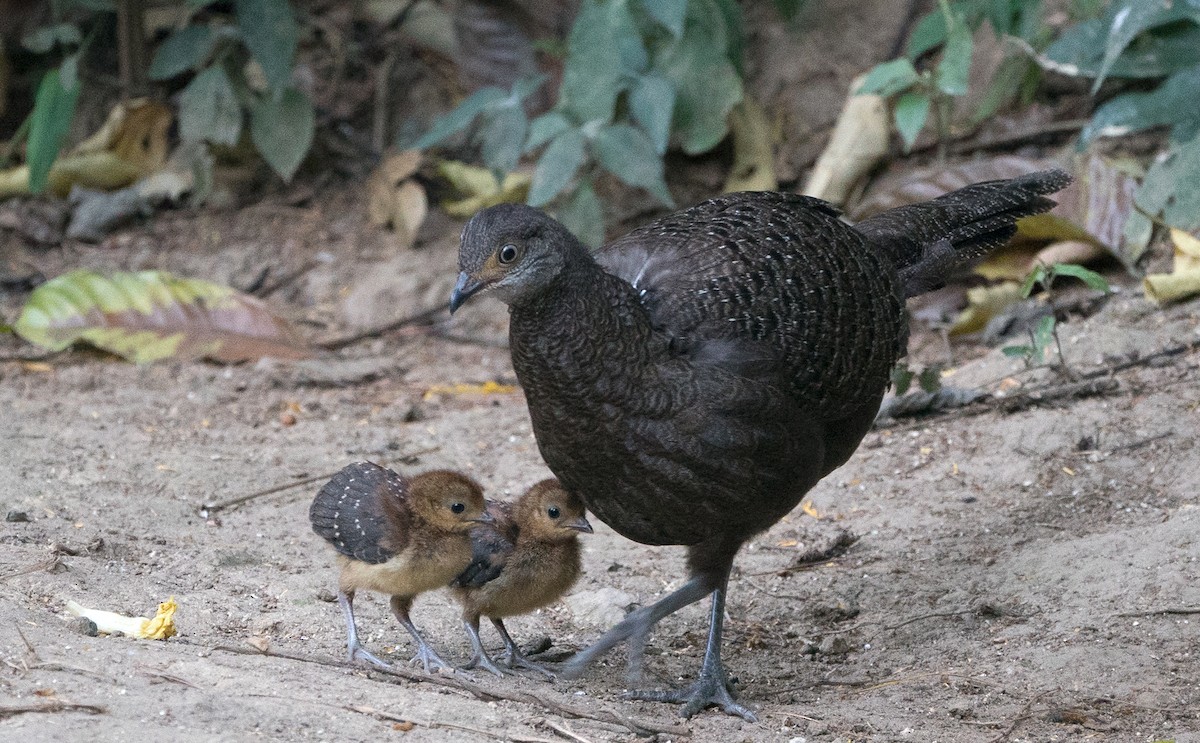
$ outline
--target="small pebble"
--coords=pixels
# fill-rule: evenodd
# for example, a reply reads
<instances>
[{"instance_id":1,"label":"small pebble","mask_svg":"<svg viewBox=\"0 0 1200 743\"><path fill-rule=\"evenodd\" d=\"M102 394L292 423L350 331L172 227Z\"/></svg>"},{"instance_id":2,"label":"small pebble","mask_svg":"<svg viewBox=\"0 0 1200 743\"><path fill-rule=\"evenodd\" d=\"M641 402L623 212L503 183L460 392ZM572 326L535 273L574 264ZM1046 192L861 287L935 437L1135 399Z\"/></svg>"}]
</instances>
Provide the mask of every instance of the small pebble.
<instances>
[{"instance_id":1,"label":"small pebble","mask_svg":"<svg viewBox=\"0 0 1200 743\"><path fill-rule=\"evenodd\" d=\"M74 631L87 636L94 637L98 635L98 629L96 624L91 619L81 616L71 618L68 627Z\"/></svg>"},{"instance_id":2,"label":"small pebble","mask_svg":"<svg viewBox=\"0 0 1200 743\"><path fill-rule=\"evenodd\" d=\"M12 523L26 523L31 521L31 520L27 512L15 510L11 510L6 513L5 521Z\"/></svg>"}]
</instances>

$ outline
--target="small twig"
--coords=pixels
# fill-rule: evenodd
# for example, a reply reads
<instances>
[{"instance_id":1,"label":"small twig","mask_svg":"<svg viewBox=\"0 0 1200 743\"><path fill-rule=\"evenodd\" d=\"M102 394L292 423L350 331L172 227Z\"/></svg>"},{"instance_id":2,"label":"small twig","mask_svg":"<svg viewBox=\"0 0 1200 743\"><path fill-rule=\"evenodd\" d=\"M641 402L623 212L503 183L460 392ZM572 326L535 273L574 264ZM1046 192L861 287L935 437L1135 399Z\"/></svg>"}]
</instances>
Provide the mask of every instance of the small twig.
<instances>
[{"instance_id":1,"label":"small twig","mask_svg":"<svg viewBox=\"0 0 1200 743\"><path fill-rule=\"evenodd\" d=\"M310 259L303 264L298 268L290 272L285 274L273 283L263 285L251 293L260 298L266 298L281 289L294 282L322 263L315 259Z\"/></svg>"},{"instance_id":2,"label":"small twig","mask_svg":"<svg viewBox=\"0 0 1200 743\"><path fill-rule=\"evenodd\" d=\"M327 350L339 350L364 340L381 336L407 326L423 323L427 324L444 312L448 312L447 306L438 306L392 322L379 327L370 329L339 338L332 339L314 344L316 347Z\"/></svg>"},{"instance_id":3,"label":"small twig","mask_svg":"<svg viewBox=\"0 0 1200 743\"><path fill-rule=\"evenodd\" d=\"M19 576L53 569L60 562L60 554L56 552L49 557L43 560L28 566L0 576L0 582Z\"/></svg>"},{"instance_id":4,"label":"small twig","mask_svg":"<svg viewBox=\"0 0 1200 743\"><path fill-rule=\"evenodd\" d=\"M107 708L97 705L76 703L54 700L34 705L0 706L0 720L26 713L50 713L70 711L86 712L92 714L102 714L107 713Z\"/></svg>"},{"instance_id":5,"label":"small twig","mask_svg":"<svg viewBox=\"0 0 1200 743\"><path fill-rule=\"evenodd\" d=\"M548 719L543 719L541 722L556 733L570 740L576 741L576 743L593 743L590 740L574 732L564 725L561 726Z\"/></svg>"},{"instance_id":6,"label":"small twig","mask_svg":"<svg viewBox=\"0 0 1200 743\"><path fill-rule=\"evenodd\" d=\"M223 501L206 503L201 507L200 515L205 518L217 512L241 505L251 500L328 479L337 474L339 470L267 488ZM395 461L402 461L433 452L438 451L441 447L432 447L397 456Z\"/></svg>"},{"instance_id":7,"label":"small twig","mask_svg":"<svg viewBox=\"0 0 1200 743\"><path fill-rule=\"evenodd\" d=\"M436 721L424 722L415 720L364 705L346 705L341 708L358 713L403 725L408 729L412 727L418 727L459 730L501 740L513 741L513 743L554 743L548 739L490 731L454 723Z\"/></svg>"},{"instance_id":8,"label":"small twig","mask_svg":"<svg viewBox=\"0 0 1200 743\"><path fill-rule=\"evenodd\" d=\"M153 678L168 682L175 683L195 689L201 689L202 687L181 677L161 671L145 666L138 665L138 668L145 674Z\"/></svg>"},{"instance_id":9,"label":"small twig","mask_svg":"<svg viewBox=\"0 0 1200 743\"><path fill-rule=\"evenodd\" d=\"M1132 612L1123 612L1112 615L1118 617L1141 617L1161 615L1189 615L1200 614L1200 606L1194 607L1167 607L1142 611Z\"/></svg>"},{"instance_id":10,"label":"small twig","mask_svg":"<svg viewBox=\"0 0 1200 743\"><path fill-rule=\"evenodd\" d=\"M1047 402L1070 398L1078 398L1102 395L1116 390L1121 386L1117 380L1109 378L1101 379L1097 378L1083 381L1043 387L1003 398L995 399L996 406L1005 414L1012 414Z\"/></svg>"},{"instance_id":11,"label":"small twig","mask_svg":"<svg viewBox=\"0 0 1200 743\"><path fill-rule=\"evenodd\" d=\"M241 655L262 656L284 659L353 671L366 671L370 679L400 679L421 683L428 683L467 692L478 699L486 701L510 701L547 709L565 717L588 719L621 726L639 735L649 735L660 733L679 736L690 735L692 731L688 727L625 717L611 710L593 710L555 701L545 692L537 694L501 688L489 688L455 676L430 674L396 666L384 668L368 668L355 664L318 657L272 650L264 652L249 648L222 646L213 646L212 650Z\"/></svg>"}]
</instances>

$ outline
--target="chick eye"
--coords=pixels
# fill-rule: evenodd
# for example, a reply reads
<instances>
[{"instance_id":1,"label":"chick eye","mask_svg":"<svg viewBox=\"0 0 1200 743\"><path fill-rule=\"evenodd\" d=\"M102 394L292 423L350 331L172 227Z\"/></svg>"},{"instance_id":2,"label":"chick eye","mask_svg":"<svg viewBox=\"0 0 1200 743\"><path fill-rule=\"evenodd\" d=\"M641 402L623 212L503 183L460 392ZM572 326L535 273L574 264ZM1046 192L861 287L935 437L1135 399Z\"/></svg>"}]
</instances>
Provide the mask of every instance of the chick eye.
<instances>
[{"instance_id":1,"label":"chick eye","mask_svg":"<svg viewBox=\"0 0 1200 743\"><path fill-rule=\"evenodd\" d=\"M453 513L458 514L462 514L465 510L465 504L460 502L456 502L451 505L450 509Z\"/></svg>"},{"instance_id":2,"label":"chick eye","mask_svg":"<svg viewBox=\"0 0 1200 743\"><path fill-rule=\"evenodd\" d=\"M548 514L551 519L558 519L560 516L560 512L559 508L555 506L550 506L547 511Z\"/></svg>"},{"instance_id":3,"label":"chick eye","mask_svg":"<svg viewBox=\"0 0 1200 743\"><path fill-rule=\"evenodd\" d=\"M507 244L502 247L498 253L498 259L501 264L511 264L517 257L518 252L516 246L511 244Z\"/></svg>"}]
</instances>

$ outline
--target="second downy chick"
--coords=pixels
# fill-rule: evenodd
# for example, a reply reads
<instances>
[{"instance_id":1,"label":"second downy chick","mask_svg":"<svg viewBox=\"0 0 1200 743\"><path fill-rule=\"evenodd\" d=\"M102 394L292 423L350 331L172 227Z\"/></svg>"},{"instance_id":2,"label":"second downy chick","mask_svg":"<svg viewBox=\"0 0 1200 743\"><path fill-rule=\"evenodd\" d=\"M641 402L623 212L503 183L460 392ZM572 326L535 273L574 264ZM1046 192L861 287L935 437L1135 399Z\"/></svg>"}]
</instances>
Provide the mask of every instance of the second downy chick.
<instances>
[{"instance_id":1,"label":"second downy chick","mask_svg":"<svg viewBox=\"0 0 1200 743\"><path fill-rule=\"evenodd\" d=\"M502 618L531 612L557 600L575 583L581 568L578 534L592 532L582 501L553 478L535 484L515 503L488 501L488 511L495 523L477 527L471 530L473 561L452 584L452 591L463 606L463 622L475 653L467 668L479 667L503 677L504 671L493 662L483 647L479 634L480 617L485 615L492 621L506 646L502 661L511 668L526 668L554 677L549 671L524 657L506 629Z\"/></svg>"}]
</instances>

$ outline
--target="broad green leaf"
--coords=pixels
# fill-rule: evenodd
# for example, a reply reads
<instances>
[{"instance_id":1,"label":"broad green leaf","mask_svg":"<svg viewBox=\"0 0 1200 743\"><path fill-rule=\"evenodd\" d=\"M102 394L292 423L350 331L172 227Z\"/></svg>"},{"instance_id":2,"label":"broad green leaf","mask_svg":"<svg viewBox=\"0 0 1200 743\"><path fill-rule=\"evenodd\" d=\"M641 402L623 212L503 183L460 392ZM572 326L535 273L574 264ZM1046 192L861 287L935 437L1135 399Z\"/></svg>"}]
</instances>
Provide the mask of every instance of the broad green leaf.
<instances>
[{"instance_id":1,"label":"broad green leaf","mask_svg":"<svg viewBox=\"0 0 1200 743\"><path fill-rule=\"evenodd\" d=\"M746 35L743 20L741 8L737 0L711 0L720 14L724 30L726 55L740 80L745 78L744 63L744 48ZM704 0L691 0L698 3Z\"/></svg>"},{"instance_id":2,"label":"broad green leaf","mask_svg":"<svg viewBox=\"0 0 1200 743\"><path fill-rule=\"evenodd\" d=\"M887 97L906 90L919 81L920 77L913 65L908 59L901 58L879 64L870 70L855 94L874 94Z\"/></svg>"},{"instance_id":3,"label":"broad green leaf","mask_svg":"<svg viewBox=\"0 0 1200 743\"><path fill-rule=\"evenodd\" d=\"M45 188L49 173L60 151L70 126L79 96L80 84L77 73L77 54L63 61L61 68L51 70L44 75L38 88L31 116L26 158L29 169L29 188L32 193L39 193Z\"/></svg>"},{"instance_id":4,"label":"broad green leaf","mask_svg":"<svg viewBox=\"0 0 1200 743\"><path fill-rule=\"evenodd\" d=\"M1107 76L1121 78L1158 78L1200 64L1200 27L1193 23L1178 23L1143 34L1127 47L1108 69ZM1102 19L1092 19L1067 28L1044 52L1044 56L1062 73L1097 78L1104 62L1104 44L1107 28Z\"/></svg>"},{"instance_id":5,"label":"broad green leaf","mask_svg":"<svg viewBox=\"0 0 1200 743\"><path fill-rule=\"evenodd\" d=\"M221 66L212 66L196 75L180 94L179 105L180 137L185 141L207 141L218 144L235 145L240 135L242 124L242 111L237 97L227 75Z\"/></svg>"},{"instance_id":6,"label":"broad green leaf","mask_svg":"<svg viewBox=\"0 0 1200 743\"><path fill-rule=\"evenodd\" d=\"M891 371L891 381L895 388L895 395L902 395L906 393L910 387L916 375L909 369L907 365L900 363Z\"/></svg>"},{"instance_id":7,"label":"broad green leaf","mask_svg":"<svg viewBox=\"0 0 1200 743\"><path fill-rule=\"evenodd\" d=\"M76 25L68 23L62 23L54 25L41 27L23 37L20 44L35 54L45 54L59 45L67 47L75 47L81 43L80 31Z\"/></svg>"},{"instance_id":8,"label":"broad green leaf","mask_svg":"<svg viewBox=\"0 0 1200 743\"><path fill-rule=\"evenodd\" d=\"M1115 0L1104 19L1105 34L1104 53L1093 87L1093 94L1097 91L1114 63L1126 48L1139 34L1148 29L1187 18L1188 10L1182 2L1174 3L1170 0Z\"/></svg>"},{"instance_id":9,"label":"broad green leaf","mask_svg":"<svg viewBox=\"0 0 1200 743\"><path fill-rule=\"evenodd\" d=\"M315 118L313 106L305 94L293 88L286 88L277 98L269 97L261 101L251 110L250 131L253 142L268 164L286 181L290 180L308 152L313 140L315 128Z\"/></svg>"},{"instance_id":10,"label":"broad green leaf","mask_svg":"<svg viewBox=\"0 0 1200 743\"><path fill-rule=\"evenodd\" d=\"M1033 355L1034 349L1028 345L1013 345L1006 346L1001 349L1002 354L1007 357L1028 358Z\"/></svg>"},{"instance_id":11,"label":"broad green leaf","mask_svg":"<svg viewBox=\"0 0 1200 743\"><path fill-rule=\"evenodd\" d=\"M895 103L894 118L897 130L902 138L906 152L911 149L927 120L931 104L928 94L916 92L909 92L900 96Z\"/></svg>"},{"instance_id":12,"label":"broad green leaf","mask_svg":"<svg viewBox=\"0 0 1200 743\"><path fill-rule=\"evenodd\" d=\"M526 136L528 122L523 107L518 103L494 108L485 114L479 132L481 143L481 155L485 164L496 176L498 180L502 180L504 175L512 171L518 163Z\"/></svg>"},{"instance_id":13,"label":"broad green leaf","mask_svg":"<svg viewBox=\"0 0 1200 743\"><path fill-rule=\"evenodd\" d=\"M455 109L444 116L439 117L422 137L412 144L418 151L428 149L443 140L467 128L484 109L496 102L504 100L508 94L499 88L489 87L478 90L473 93Z\"/></svg>"},{"instance_id":14,"label":"broad green leaf","mask_svg":"<svg viewBox=\"0 0 1200 743\"><path fill-rule=\"evenodd\" d=\"M680 39L671 41L656 53L656 69L674 84L676 92L674 115L674 129L683 150L689 154L697 154L711 150L724 138L728 130L727 117L732 108L741 101L743 93L741 79L726 52L729 47L729 31L726 18L714 0L695 0L689 3L685 32Z\"/></svg>"},{"instance_id":15,"label":"broad green leaf","mask_svg":"<svg viewBox=\"0 0 1200 743\"><path fill-rule=\"evenodd\" d=\"M104 275L88 270L79 270L57 277L34 290L13 329L31 343L57 351L81 340L140 364L167 358L209 357L227 363L269 356L298 359L308 353L287 322L271 313L261 301L227 287L157 271Z\"/></svg>"},{"instance_id":16,"label":"broad green leaf","mask_svg":"<svg viewBox=\"0 0 1200 743\"><path fill-rule=\"evenodd\" d=\"M519 105L527 98L538 90L547 79L547 75L538 73L540 74L529 75L518 79L513 85L510 94L513 100L514 105Z\"/></svg>"},{"instance_id":17,"label":"broad green leaf","mask_svg":"<svg viewBox=\"0 0 1200 743\"><path fill-rule=\"evenodd\" d=\"M572 194L563 204L556 214L557 219L563 224L585 245L591 247L599 246L604 241L604 221L602 207L590 182L584 179Z\"/></svg>"},{"instance_id":18,"label":"broad green leaf","mask_svg":"<svg viewBox=\"0 0 1200 743\"><path fill-rule=\"evenodd\" d=\"M1079 265L1066 263L1057 263L1051 268L1056 276L1070 276L1082 280L1089 288L1099 291L1108 292L1110 288L1109 284L1103 276L1096 272Z\"/></svg>"},{"instance_id":19,"label":"broad green leaf","mask_svg":"<svg viewBox=\"0 0 1200 743\"><path fill-rule=\"evenodd\" d=\"M1036 285L1043 284L1047 276L1047 270L1046 266L1042 264L1037 264L1029 273L1020 288L1020 293L1022 298L1028 298Z\"/></svg>"},{"instance_id":20,"label":"broad green leaf","mask_svg":"<svg viewBox=\"0 0 1200 743\"><path fill-rule=\"evenodd\" d=\"M640 125L650 138L658 154L664 154L668 144L675 101L675 89L670 80L651 74L641 78L630 97L630 108L633 119Z\"/></svg>"},{"instance_id":21,"label":"broad green leaf","mask_svg":"<svg viewBox=\"0 0 1200 743\"><path fill-rule=\"evenodd\" d=\"M1043 362L1053 341L1056 324L1056 317L1052 314L1048 314L1040 319L1034 331L1033 338L1033 343L1035 351L1035 356L1038 363Z\"/></svg>"},{"instance_id":22,"label":"broad green leaf","mask_svg":"<svg viewBox=\"0 0 1200 743\"><path fill-rule=\"evenodd\" d=\"M592 150L600 164L630 186L644 188L666 205L672 206L674 202L664 180L662 159L656 152L653 144L644 132L628 124L615 124L600 129L591 143Z\"/></svg>"},{"instance_id":23,"label":"broad green leaf","mask_svg":"<svg viewBox=\"0 0 1200 743\"><path fill-rule=\"evenodd\" d=\"M947 33L946 19L940 10L935 9L924 16L917 23L910 34L906 49L906 55L910 60L914 60L945 42Z\"/></svg>"},{"instance_id":24,"label":"broad green leaf","mask_svg":"<svg viewBox=\"0 0 1200 743\"><path fill-rule=\"evenodd\" d=\"M283 89L289 83L299 32L299 28L288 0L236 0L237 20L243 34L244 43L261 67L269 85L275 91Z\"/></svg>"},{"instance_id":25,"label":"broad green leaf","mask_svg":"<svg viewBox=\"0 0 1200 743\"><path fill-rule=\"evenodd\" d=\"M216 37L209 26L190 25L173 33L159 46L149 67L148 74L152 80L165 80L192 69L197 68L205 62L212 50Z\"/></svg>"},{"instance_id":26,"label":"broad green leaf","mask_svg":"<svg viewBox=\"0 0 1200 743\"><path fill-rule=\"evenodd\" d=\"M612 120L616 98L628 85L628 79L641 74L646 68L648 57L639 31L629 8L629 0L583 0L580 10L568 39L568 55L559 94L559 107L573 114L577 121L601 120L607 122Z\"/></svg>"},{"instance_id":27,"label":"broad green leaf","mask_svg":"<svg viewBox=\"0 0 1200 743\"><path fill-rule=\"evenodd\" d=\"M973 47L973 38L970 30L961 19L957 19L950 28L940 61L936 69L935 79L938 89L949 96L958 96L965 95L968 88L969 76Z\"/></svg>"},{"instance_id":28,"label":"broad green leaf","mask_svg":"<svg viewBox=\"0 0 1200 743\"><path fill-rule=\"evenodd\" d=\"M1190 232L1200 229L1200 174L1200 134L1192 139L1173 148L1165 158L1155 163L1149 170L1144 181L1135 198L1138 208L1154 219L1173 227Z\"/></svg>"},{"instance_id":29,"label":"broad green leaf","mask_svg":"<svg viewBox=\"0 0 1200 743\"><path fill-rule=\"evenodd\" d=\"M535 118L530 124L527 138L524 148L524 152L528 153L540 147L558 135L571 126L570 121L562 114L556 111L552 111Z\"/></svg>"},{"instance_id":30,"label":"broad green leaf","mask_svg":"<svg viewBox=\"0 0 1200 743\"><path fill-rule=\"evenodd\" d=\"M1176 141L1185 141L1200 130L1200 106L1184 103L1200 101L1200 65L1173 75L1155 90L1143 93L1127 93L1115 97L1097 109L1092 118L1081 134L1080 140L1082 144L1096 137L1116 136L1157 126L1168 125L1175 127L1171 137Z\"/></svg>"},{"instance_id":31,"label":"broad green leaf","mask_svg":"<svg viewBox=\"0 0 1200 743\"><path fill-rule=\"evenodd\" d=\"M571 181L584 159L584 137L580 129L570 128L558 135L544 151L535 170L526 203L535 206L541 206L547 203L560 193Z\"/></svg>"},{"instance_id":32,"label":"broad green leaf","mask_svg":"<svg viewBox=\"0 0 1200 743\"><path fill-rule=\"evenodd\" d=\"M668 30L675 37L682 35L688 0L640 0L640 3L647 13Z\"/></svg>"}]
</instances>

